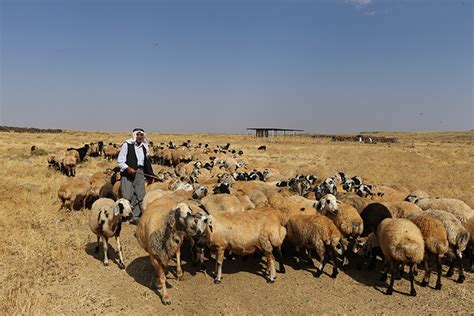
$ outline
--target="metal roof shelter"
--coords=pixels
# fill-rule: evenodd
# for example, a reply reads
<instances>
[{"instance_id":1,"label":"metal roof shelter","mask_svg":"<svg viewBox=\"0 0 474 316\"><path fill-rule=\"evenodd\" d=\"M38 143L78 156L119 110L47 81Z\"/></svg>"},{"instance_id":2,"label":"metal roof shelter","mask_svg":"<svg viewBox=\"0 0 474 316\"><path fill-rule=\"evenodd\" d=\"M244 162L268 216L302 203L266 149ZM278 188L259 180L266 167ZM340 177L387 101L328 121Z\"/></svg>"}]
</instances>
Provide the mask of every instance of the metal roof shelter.
<instances>
[{"instance_id":1,"label":"metal roof shelter","mask_svg":"<svg viewBox=\"0 0 474 316\"><path fill-rule=\"evenodd\" d=\"M255 130L256 134L256 137L269 137L270 132L272 132L273 136L277 136L279 132L283 132L283 135L286 135L286 132L292 132L294 136L297 132L302 132L305 130L297 129L275 128L251 127L253 128L247 128L247 130Z\"/></svg>"}]
</instances>

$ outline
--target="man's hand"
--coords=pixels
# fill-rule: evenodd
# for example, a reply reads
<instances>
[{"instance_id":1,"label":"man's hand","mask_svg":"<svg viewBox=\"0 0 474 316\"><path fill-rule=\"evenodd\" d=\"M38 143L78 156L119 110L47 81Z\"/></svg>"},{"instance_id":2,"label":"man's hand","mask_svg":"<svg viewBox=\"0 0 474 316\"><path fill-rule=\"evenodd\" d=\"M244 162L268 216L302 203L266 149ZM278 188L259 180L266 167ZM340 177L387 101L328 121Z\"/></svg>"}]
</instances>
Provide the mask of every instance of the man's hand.
<instances>
[{"instance_id":1,"label":"man's hand","mask_svg":"<svg viewBox=\"0 0 474 316\"><path fill-rule=\"evenodd\" d=\"M130 167L126 167L128 168L126 169L128 174L130 175L134 175L136 172L136 170Z\"/></svg>"}]
</instances>

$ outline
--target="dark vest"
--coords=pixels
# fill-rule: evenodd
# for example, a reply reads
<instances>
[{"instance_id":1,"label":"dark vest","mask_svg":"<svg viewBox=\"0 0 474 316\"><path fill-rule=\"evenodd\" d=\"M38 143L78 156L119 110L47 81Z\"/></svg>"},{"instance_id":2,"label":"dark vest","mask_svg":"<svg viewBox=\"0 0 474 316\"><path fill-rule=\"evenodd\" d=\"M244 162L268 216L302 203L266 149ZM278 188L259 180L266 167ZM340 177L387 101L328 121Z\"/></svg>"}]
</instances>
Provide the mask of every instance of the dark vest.
<instances>
[{"instance_id":1,"label":"dark vest","mask_svg":"<svg viewBox=\"0 0 474 316\"><path fill-rule=\"evenodd\" d=\"M127 143L128 149L126 159L126 164L130 167L137 170L138 166L137 157L135 151L135 145L133 144ZM147 156L147 152L145 148L145 146L143 146L144 160L143 172L146 174L150 175L154 175L150 160L149 160Z\"/></svg>"}]
</instances>

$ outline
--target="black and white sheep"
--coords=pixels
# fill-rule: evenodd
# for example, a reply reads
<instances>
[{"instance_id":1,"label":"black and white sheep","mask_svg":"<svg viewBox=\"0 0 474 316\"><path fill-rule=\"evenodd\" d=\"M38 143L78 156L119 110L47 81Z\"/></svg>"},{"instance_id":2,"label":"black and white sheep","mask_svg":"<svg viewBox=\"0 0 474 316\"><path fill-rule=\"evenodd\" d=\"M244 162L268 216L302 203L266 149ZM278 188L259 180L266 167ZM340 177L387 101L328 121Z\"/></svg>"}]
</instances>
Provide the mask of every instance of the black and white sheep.
<instances>
[{"instance_id":1,"label":"black and white sheep","mask_svg":"<svg viewBox=\"0 0 474 316\"><path fill-rule=\"evenodd\" d=\"M123 270L125 267L120 240L120 235L122 224L122 222L128 220L131 214L131 207L129 201L123 198L116 201L106 198L100 198L93 203L91 210L89 222L89 226L93 233L97 235L97 245L94 252L98 253L100 246L100 240L101 238L103 243L104 257L103 263L105 267L109 264L108 257L108 239L114 237L116 239L119 255L118 266Z\"/></svg>"}]
</instances>

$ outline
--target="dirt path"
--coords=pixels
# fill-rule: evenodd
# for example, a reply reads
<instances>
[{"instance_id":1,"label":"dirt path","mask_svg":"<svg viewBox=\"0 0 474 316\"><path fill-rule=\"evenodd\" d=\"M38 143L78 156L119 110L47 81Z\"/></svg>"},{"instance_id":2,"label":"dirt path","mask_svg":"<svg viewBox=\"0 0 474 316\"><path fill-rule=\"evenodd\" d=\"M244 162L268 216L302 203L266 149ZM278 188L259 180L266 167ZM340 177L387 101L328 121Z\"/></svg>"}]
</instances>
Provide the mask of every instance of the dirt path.
<instances>
[{"instance_id":1,"label":"dirt path","mask_svg":"<svg viewBox=\"0 0 474 316\"><path fill-rule=\"evenodd\" d=\"M169 290L173 303L170 307L163 305L153 286L155 275L148 257L139 247L133 236L134 226L126 225L123 231L123 242L127 265L126 270L120 270L113 261L108 267L101 266L102 253L95 254L92 235L85 228L83 233L89 241L75 259L79 264L72 277L62 282L54 282L40 291L51 303L51 313L82 314L117 313L150 314L158 312L186 314L238 314L260 314L357 313L393 313L398 314L419 312L426 313L465 313L472 312L474 283L470 274L465 284L461 285L455 283L453 279L444 279L443 291L417 286L418 297L408 297L409 283L406 279L396 282L394 296L385 296L385 286L379 280L380 272L370 272L353 268L341 272L336 280L329 277L332 267L328 265L324 275L316 279L308 265L296 270L291 260L286 260L287 273L278 275L277 282L268 285L263 275L265 262L253 257L246 260L224 261L223 280L221 284L215 285L211 277L214 264L212 260L207 263L209 276L197 271L189 264L184 265L185 274L182 281L177 282L170 273L170 283L174 286ZM111 258L117 257L111 251Z\"/></svg>"}]
</instances>

